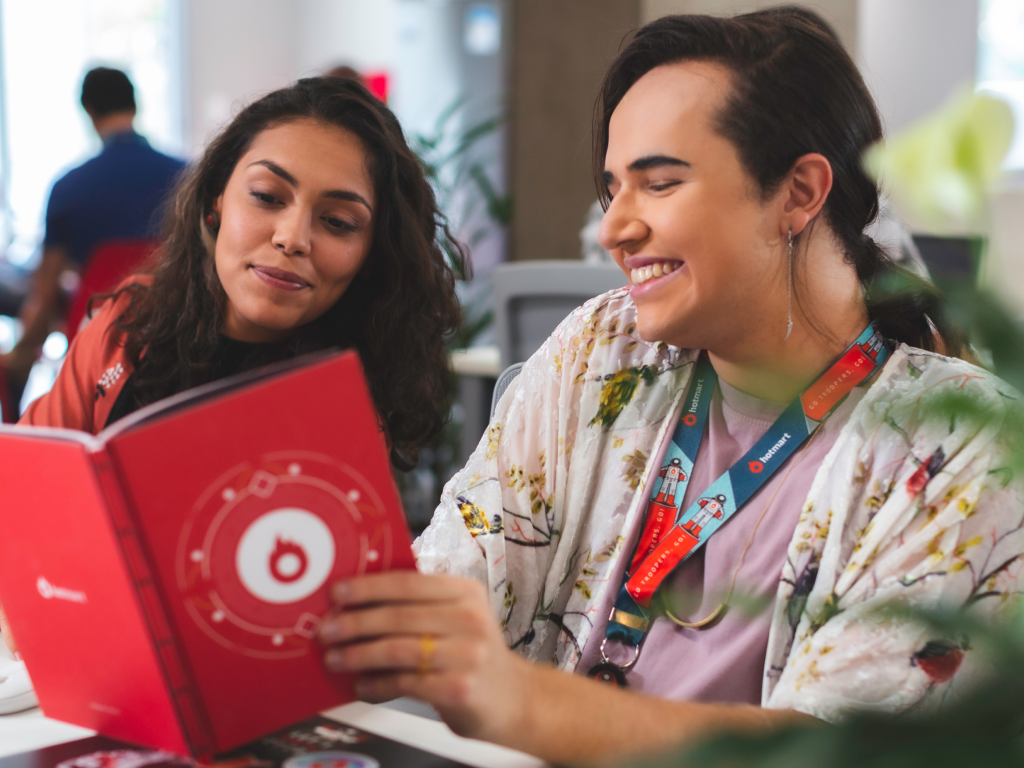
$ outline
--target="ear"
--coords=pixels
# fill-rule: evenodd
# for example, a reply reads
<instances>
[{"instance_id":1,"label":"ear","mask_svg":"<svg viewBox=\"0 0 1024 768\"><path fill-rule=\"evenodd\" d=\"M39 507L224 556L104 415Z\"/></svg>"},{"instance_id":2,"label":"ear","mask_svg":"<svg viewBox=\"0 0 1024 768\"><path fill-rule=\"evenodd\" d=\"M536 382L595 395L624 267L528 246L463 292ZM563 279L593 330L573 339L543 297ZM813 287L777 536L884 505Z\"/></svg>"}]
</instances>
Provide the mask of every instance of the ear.
<instances>
[{"instance_id":1,"label":"ear","mask_svg":"<svg viewBox=\"0 0 1024 768\"><path fill-rule=\"evenodd\" d=\"M830 162L823 155L816 153L809 153L797 159L781 190L783 211L782 224L785 230L783 236L790 229L795 236L803 231L811 220L818 214L825 203L832 186L833 176Z\"/></svg>"},{"instance_id":2,"label":"ear","mask_svg":"<svg viewBox=\"0 0 1024 768\"><path fill-rule=\"evenodd\" d=\"M212 208L212 212L219 216L221 215L223 198L223 193L217 197L213 203Z\"/></svg>"}]
</instances>

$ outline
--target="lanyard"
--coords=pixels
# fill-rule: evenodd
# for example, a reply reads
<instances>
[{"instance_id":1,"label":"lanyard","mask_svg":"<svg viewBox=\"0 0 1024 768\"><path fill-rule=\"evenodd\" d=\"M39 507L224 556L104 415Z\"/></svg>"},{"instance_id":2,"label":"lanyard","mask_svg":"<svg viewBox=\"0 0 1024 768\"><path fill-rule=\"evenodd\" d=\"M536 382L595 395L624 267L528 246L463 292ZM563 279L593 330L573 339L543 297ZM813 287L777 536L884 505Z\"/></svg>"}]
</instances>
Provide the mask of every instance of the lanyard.
<instances>
[{"instance_id":1,"label":"lanyard","mask_svg":"<svg viewBox=\"0 0 1024 768\"><path fill-rule=\"evenodd\" d=\"M647 505L641 534L607 624L605 641L614 640L638 649L652 622L651 602L659 587L678 565L690 557L750 499L803 443L852 390L872 375L887 359L888 351L876 326L872 322L839 359L789 405L759 441L731 467L714 481L684 513L681 507L706 424L717 377L708 357L702 353L688 388L681 415ZM606 661L594 669L608 675L606 668L616 667L611 675L624 685L622 669Z\"/></svg>"}]
</instances>

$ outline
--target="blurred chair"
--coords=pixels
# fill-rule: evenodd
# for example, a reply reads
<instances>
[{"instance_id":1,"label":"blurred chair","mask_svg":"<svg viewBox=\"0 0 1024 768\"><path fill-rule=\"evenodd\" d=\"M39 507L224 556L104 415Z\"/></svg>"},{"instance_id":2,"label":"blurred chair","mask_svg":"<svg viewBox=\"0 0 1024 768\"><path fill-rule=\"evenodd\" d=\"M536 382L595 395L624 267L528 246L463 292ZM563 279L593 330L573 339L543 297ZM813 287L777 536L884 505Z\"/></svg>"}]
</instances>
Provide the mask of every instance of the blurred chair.
<instances>
[{"instance_id":1,"label":"blurred chair","mask_svg":"<svg viewBox=\"0 0 1024 768\"><path fill-rule=\"evenodd\" d=\"M502 367L524 361L532 355L570 312L589 299L627 284L627 278L616 265L588 264L574 260L539 260L503 264L496 269L493 278L493 294L495 326Z\"/></svg>"},{"instance_id":2,"label":"blurred chair","mask_svg":"<svg viewBox=\"0 0 1024 768\"><path fill-rule=\"evenodd\" d=\"M978 263L985 241L979 237L948 237L914 234L913 241L933 277L948 280L973 280L976 276Z\"/></svg>"},{"instance_id":3,"label":"blurred chair","mask_svg":"<svg viewBox=\"0 0 1024 768\"><path fill-rule=\"evenodd\" d=\"M493 389L490 412L490 417L493 418L499 400L512 382L521 372L524 363L515 363L504 370L499 376Z\"/></svg>"},{"instance_id":4,"label":"blurred chair","mask_svg":"<svg viewBox=\"0 0 1024 768\"><path fill-rule=\"evenodd\" d=\"M147 259L160 245L157 241L147 239L110 241L97 247L86 262L77 289L69 304L66 320L67 336L69 345L77 333L86 314L90 300L93 296L111 292L126 278L141 268Z\"/></svg>"}]
</instances>

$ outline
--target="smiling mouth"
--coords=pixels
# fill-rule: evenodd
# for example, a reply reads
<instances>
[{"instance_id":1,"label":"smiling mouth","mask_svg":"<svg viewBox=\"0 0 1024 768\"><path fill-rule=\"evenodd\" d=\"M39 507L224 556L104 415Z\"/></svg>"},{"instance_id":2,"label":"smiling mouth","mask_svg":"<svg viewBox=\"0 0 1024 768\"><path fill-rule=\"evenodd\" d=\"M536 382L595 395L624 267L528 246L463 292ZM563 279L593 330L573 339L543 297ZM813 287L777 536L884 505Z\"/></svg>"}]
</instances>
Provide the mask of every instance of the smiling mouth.
<instances>
[{"instance_id":1,"label":"smiling mouth","mask_svg":"<svg viewBox=\"0 0 1024 768\"><path fill-rule=\"evenodd\" d=\"M636 286L641 285L651 280L665 276L671 273L683 265L679 262L674 262L670 261L651 264L646 266L632 269L630 273L630 278L632 285Z\"/></svg>"},{"instance_id":2,"label":"smiling mouth","mask_svg":"<svg viewBox=\"0 0 1024 768\"><path fill-rule=\"evenodd\" d=\"M288 291L297 291L312 287L309 283L304 280L294 273L271 267L252 265L251 268L262 281L272 287Z\"/></svg>"}]
</instances>

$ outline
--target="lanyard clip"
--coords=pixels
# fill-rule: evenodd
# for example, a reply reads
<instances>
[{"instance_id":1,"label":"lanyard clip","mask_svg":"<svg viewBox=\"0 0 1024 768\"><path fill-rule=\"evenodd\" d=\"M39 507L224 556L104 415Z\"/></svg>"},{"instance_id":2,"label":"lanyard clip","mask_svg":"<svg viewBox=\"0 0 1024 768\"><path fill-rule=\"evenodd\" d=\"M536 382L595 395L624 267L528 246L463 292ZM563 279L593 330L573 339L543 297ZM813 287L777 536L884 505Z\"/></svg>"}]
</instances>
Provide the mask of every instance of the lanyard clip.
<instances>
[{"instance_id":1,"label":"lanyard clip","mask_svg":"<svg viewBox=\"0 0 1024 768\"><path fill-rule=\"evenodd\" d=\"M614 664L618 669L624 672L634 666L638 659L640 651L640 646L633 646L633 658L624 664ZM607 635L602 641L600 648L601 657L604 663L612 663L606 653L606 645L608 641Z\"/></svg>"}]
</instances>

